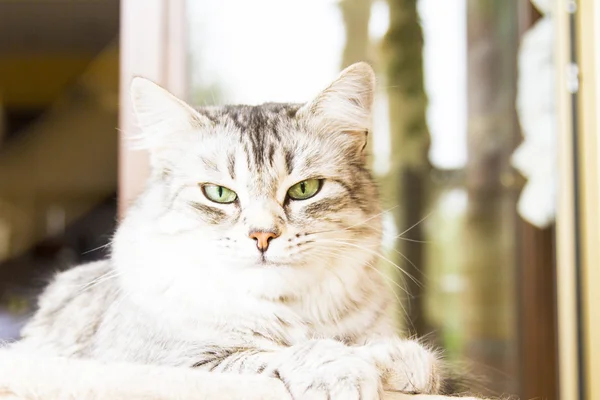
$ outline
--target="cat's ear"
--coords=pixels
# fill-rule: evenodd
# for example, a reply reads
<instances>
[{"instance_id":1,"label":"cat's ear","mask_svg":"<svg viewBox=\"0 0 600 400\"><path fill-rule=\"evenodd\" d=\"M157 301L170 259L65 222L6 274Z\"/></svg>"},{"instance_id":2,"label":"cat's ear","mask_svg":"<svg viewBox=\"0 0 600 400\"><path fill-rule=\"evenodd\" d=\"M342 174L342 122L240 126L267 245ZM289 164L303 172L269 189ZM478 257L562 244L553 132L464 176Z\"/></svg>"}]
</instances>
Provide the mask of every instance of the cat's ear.
<instances>
[{"instance_id":1,"label":"cat's ear","mask_svg":"<svg viewBox=\"0 0 600 400\"><path fill-rule=\"evenodd\" d=\"M343 70L337 78L312 101L303 106L298 113L302 117L320 120L326 129L340 132L353 133L360 138L361 134L366 141L366 133L371 129L372 108L376 81L374 72L371 66L363 61L352 65Z\"/></svg>"},{"instance_id":2,"label":"cat's ear","mask_svg":"<svg viewBox=\"0 0 600 400\"><path fill-rule=\"evenodd\" d=\"M208 123L207 118L200 114L190 106L160 86L147 79L140 77L135 77L131 83L130 90L133 107L141 133L136 139L135 144L137 148L147 149L150 153L153 166L170 153L173 148L180 146L183 135L192 133L192 131Z\"/></svg>"}]
</instances>

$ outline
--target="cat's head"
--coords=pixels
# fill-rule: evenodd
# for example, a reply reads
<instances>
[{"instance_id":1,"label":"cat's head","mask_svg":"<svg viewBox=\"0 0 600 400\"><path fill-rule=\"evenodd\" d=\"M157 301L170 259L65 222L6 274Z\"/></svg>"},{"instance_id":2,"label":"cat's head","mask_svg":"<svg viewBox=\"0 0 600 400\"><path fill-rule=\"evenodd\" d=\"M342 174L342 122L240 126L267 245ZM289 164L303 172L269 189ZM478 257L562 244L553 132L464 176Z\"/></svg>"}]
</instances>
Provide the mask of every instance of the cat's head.
<instances>
[{"instance_id":1,"label":"cat's head","mask_svg":"<svg viewBox=\"0 0 600 400\"><path fill-rule=\"evenodd\" d=\"M365 264L379 245L381 231L377 193L365 163L365 147L370 126L375 80L373 70L366 63L357 63L344 70L337 79L307 104L267 104L256 106L209 107L196 110L152 82L141 78L134 79L131 89L135 112L142 132L138 142L150 152L152 173L144 194L129 211L115 240L115 255L129 253L133 247L176 275L183 271L206 274L208 270L228 274L251 270L264 276L271 274L323 274L339 265Z\"/></svg>"}]
</instances>

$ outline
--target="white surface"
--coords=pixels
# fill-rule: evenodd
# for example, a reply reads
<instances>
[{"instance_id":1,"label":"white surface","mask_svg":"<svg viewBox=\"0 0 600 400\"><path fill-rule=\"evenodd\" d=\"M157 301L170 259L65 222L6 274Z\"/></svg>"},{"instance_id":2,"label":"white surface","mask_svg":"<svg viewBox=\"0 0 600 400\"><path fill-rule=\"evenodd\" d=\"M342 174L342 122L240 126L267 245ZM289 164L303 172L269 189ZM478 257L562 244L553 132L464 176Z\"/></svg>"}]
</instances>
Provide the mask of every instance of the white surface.
<instances>
[{"instance_id":1,"label":"white surface","mask_svg":"<svg viewBox=\"0 0 600 400\"><path fill-rule=\"evenodd\" d=\"M217 374L188 369L124 364L104 365L90 361L32 357L0 349L0 399L6 400L170 400L191 399L206 400L211 399L230 400L282 400L291 399L284 386L279 380L258 375L239 375ZM409 395L386 392L383 400L429 400L446 399L442 396Z\"/></svg>"}]
</instances>

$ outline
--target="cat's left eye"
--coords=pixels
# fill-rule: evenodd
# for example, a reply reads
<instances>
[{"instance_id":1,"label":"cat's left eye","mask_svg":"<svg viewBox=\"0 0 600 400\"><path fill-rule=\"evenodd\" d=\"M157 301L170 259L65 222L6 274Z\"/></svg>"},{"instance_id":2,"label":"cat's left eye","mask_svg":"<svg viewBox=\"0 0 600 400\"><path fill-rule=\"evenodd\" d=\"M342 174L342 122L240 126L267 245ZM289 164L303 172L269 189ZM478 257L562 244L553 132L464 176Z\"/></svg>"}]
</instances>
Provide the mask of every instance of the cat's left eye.
<instances>
[{"instance_id":1,"label":"cat's left eye","mask_svg":"<svg viewBox=\"0 0 600 400\"><path fill-rule=\"evenodd\" d=\"M223 186L216 185L212 184L205 184L201 186L202 190L205 196L210 200L217 203L227 204L232 203L237 199L237 194L233 191Z\"/></svg>"},{"instance_id":2,"label":"cat's left eye","mask_svg":"<svg viewBox=\"0 0 600 400\"><path fill-rule=\"evenodd\" d=\"M310 179L303 181L299 182L289 188L287 193L290 198L294 200L304 200L312 197L317 194L322 184L322 180L318 179Z\"/></svg>"}]
</instances>

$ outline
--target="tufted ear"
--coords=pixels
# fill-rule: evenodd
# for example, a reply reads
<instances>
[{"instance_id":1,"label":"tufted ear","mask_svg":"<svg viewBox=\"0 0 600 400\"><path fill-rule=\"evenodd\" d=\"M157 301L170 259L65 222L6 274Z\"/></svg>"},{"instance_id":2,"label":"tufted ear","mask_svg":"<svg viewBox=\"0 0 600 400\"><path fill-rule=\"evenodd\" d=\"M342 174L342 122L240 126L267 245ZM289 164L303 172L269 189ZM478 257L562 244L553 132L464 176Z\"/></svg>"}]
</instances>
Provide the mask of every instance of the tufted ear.
<instances>
[{"instance_id":1,"label":"tufted ear","mask_svg":"<svg viewBox=\"0 0 600 400\"><path fill-rule=\"evenodd\" d=\"M135 77L131 83L130 92L134 110L141 133L137 138L137 147L149 150L151 158L152 166L155 166L170 154L173 149L179 145L183 134L189 134L194 130L210 123L208 119L199 113L186 103L176 97L165 89L149 80L141 77Z\"/></svg>"},{"instance_id":2,"label":"tufted ear","mask_svg":"<svg viewBox=\"0 0 600 400\"><path fill-rule=\"evenodd\" d=\"M334 129L340 132L366 132L371 128L372 108L376 81L374 72L371 66L363 61L352 65L343 70L337 78L312 101L303 106L299 111L300 116L320 119L330 129Z\"/></svg>"}]
</instances>

